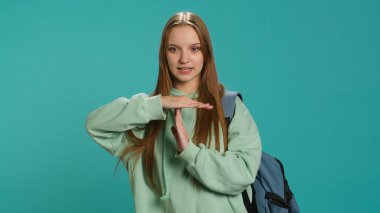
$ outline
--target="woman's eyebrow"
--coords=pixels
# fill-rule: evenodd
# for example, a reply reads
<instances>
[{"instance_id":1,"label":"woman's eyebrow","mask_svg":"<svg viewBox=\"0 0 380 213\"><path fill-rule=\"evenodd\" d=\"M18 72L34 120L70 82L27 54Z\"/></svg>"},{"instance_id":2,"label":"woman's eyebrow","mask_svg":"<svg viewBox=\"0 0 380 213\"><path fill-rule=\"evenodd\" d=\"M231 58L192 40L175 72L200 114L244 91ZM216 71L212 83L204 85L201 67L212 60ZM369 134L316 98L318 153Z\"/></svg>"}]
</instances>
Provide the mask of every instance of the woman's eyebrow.
<instances>
[{"instance_id":1,"label":"woman's eyebrow","mask_svg":"<svg viewBox=\"0 0 380 213\"><path fill-rule=\"evenodd\" d=\"M177 46L178 47L180 45L174 44L169 43L168 46ZM190 45L191 46L198 45L199 44L200 46L200 43L195 43Z\"/></svg>"}]
</instances>

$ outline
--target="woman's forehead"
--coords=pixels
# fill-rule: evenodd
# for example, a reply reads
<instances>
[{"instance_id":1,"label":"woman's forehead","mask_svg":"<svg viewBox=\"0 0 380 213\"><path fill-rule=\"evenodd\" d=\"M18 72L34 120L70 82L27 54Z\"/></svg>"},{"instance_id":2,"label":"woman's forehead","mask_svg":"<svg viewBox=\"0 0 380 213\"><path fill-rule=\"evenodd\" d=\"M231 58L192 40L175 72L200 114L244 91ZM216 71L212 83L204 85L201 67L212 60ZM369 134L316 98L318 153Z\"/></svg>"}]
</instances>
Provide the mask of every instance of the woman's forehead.
<instances>
[{"instance_id":1,"label":"woman's forehead","mask_svg":"<svg viewBox=\"0 0 380 213\"><path fill-rule=\"evenodd\" d=\"M182 26L178 26L174 27L169 31L168 40L168 44L177 45L193 45L201 42L200 41L200 40L197 33L194 28L188 25L184 25Z\"/></svg>"}]
</instances>

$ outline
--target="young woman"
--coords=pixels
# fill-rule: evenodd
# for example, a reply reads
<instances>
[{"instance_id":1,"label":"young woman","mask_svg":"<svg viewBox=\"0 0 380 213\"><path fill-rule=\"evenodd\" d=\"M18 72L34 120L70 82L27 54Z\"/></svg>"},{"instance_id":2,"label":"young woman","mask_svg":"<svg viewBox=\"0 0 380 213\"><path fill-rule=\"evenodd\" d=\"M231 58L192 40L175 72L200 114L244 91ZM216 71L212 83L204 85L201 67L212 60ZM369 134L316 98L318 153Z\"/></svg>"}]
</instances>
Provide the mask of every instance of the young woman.
<instances>
[{"instance_id":1,"label":"young woman","mask_svg":"<svg viewBox=\"0 0 380 213\"><path fill-rule=\"evenodd\" d=\"M87 131L96 142L121 161L127 169L130 177L136 212L152 213L169 212L189 213L204 212L246 212L241 194L255 179L261 159L261 142L257 127L250 113L240 99L236 99L235 115L228 127L225 122L221 100L225 89L218 81L210 37L206 26L200 17L190 12L180 12L171 17L166 24L163 30L159 55L159 70L157 83L154 93L149 96L143 93L135 95L129 99L121 97L103 106L89 114L86 125Z\"/></svg>"}]
</instances>

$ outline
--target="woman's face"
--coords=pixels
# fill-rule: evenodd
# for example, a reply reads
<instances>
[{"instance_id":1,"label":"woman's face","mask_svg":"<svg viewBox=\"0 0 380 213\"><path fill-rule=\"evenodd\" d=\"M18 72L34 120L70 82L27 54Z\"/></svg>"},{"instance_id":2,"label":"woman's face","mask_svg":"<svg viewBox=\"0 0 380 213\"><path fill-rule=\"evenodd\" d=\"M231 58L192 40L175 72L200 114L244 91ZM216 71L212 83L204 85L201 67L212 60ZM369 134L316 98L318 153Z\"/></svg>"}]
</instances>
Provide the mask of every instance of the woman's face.
<instances>
[{"instance_id":1,"label":"woman's face","mask_svg":"<svg viewBox=\"0 0 380 213\"><path fill-rule=\"evenodd\" d=\"M175 78L174 86L178 89L188 90L192 91L199 87L198 86L200 81L200 74L203 67L204 62L203 55L201 51L201 46L199 38L195 30L191 26L185 25L177 26L171 29L168 36L168 45L166 54L169 67L171 72Z\"/></svg>"}]
</instances>

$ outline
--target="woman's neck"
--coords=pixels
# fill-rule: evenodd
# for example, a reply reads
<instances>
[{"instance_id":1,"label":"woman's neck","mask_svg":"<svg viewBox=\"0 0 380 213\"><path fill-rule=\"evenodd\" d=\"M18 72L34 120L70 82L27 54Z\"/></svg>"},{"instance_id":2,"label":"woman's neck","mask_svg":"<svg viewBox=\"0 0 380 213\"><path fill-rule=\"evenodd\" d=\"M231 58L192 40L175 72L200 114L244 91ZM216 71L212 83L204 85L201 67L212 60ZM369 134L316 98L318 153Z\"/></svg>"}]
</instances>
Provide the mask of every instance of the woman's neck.
<instances>
[{"instance_id":1,"label":"woman's neck","mask_svg":"<svg viewBox=\"0 0 380 213\"><path fill-rule=\"evenodd\" d=\"M198 84L191 85L187 84L176 83L173 87L176 89L181 91L187 94L191 94L198 90Z\"/></svg>"}]
</instances>

